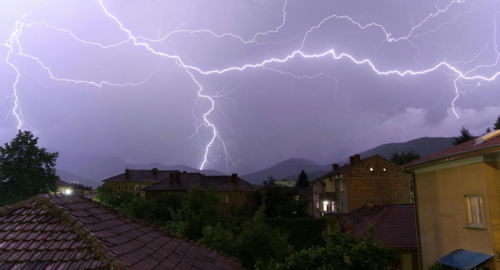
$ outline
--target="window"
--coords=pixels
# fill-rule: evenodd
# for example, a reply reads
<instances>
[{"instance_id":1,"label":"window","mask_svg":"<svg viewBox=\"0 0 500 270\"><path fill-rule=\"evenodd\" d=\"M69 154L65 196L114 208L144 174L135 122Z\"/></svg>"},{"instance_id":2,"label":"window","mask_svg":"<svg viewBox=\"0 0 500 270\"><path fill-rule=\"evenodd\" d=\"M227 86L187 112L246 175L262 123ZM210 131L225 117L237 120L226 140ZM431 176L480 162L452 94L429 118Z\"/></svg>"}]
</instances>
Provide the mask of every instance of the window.
<instances>
[{"instance_id":1,"label":"window","mask_svg":"<svg viewBox=\"0 0 500 270\"><path fill-rule=\"evenodd\" d=\"M337 184L336 190L341 191L339 192L343 192L343 180L339 180L335 183Z\"/></svg>"},{"instance_id":2,"label":"window","mask_svg":"<svg viewBox=\"0 0 500 270\"><path fill-rule=\"evenodd\" d=\"M120 185L117 185L117 189L119 190L120 189Z\"/></svg>"},{"instance_id":3,"label":"window","mask_svg":"<svg viewBox=\"0 0 500 270\"><path fill-rule=\"evenodd\" d=\"M345 202L341 201L341 211L343 214L344 210L344 203Z\"/></svg>"},{"instance_id":4,"label":"window","mask_svg":"<svg viewBox=\"0 0 500 270\"><path fill-rule=\"evenodd\" d=\"M128 189L127 188L126 184L124 187L124 190Z\"/></svg>"},{"instance_id":5,"label":"window","mask_svg":"<svg viewBox=\"0 0 500 270\"><path fill-rule=\"evenodd\" d=\"M481 196L466 196L467 203L468 217L468 225L484 226L482 216L482 200Z\"/></svg>"},{"instance_id":6,"label":"window","mask_svg":"<svg viewBox=\"0 0 500 270\"><path fill-rule=\"evenodd\" d=\"M227 204L229 201L229 196L227 195L222 195L221 200L222 203Z\"/></svg>"},{"instance_id":7,"label":"window","mask_svg":"<svg viewBox=\"0 0 500 270\"><path fill-rule=\"evenodd\" d=\"M331 203L331 211L335 212L335 203L333 200Z\"/></svg>"},{"instance_id":8,"label":"window","mask_svg":"<svg viewBox=\"0 0 500 270\"><path fill-rule=\"evenodd\" d=\"M328 201L324 201L323 204L323 211L328 211Z\"/></svg>"},{"instance_id":9,"label":"window","mask_svg":"<svg viewBox=\"0 0 500 270\"><path fill-rule=\"evenodd\" d=\"M144 187L144 185L136 185L135 188L136 191L139 191L143 189Z\"/></svg>"},{"instance_id":10,"label":"window","mask_svg":"<svg viewBox=\"0 0 500 270\"><path fill-rule=\"evenodd\" d=\"M131 186L130 184L129 189L132 190L132 185Z\"/></svg>"},{"instance_id":11,"label":"window","mask_svg":"<svg viewBox=\"0 0 500 270\"><path fill-rule=\"evenodd\" d=\"M317 202L316 207L318 210L319 208L319 202Z\"/></svg>"}]
</instances>

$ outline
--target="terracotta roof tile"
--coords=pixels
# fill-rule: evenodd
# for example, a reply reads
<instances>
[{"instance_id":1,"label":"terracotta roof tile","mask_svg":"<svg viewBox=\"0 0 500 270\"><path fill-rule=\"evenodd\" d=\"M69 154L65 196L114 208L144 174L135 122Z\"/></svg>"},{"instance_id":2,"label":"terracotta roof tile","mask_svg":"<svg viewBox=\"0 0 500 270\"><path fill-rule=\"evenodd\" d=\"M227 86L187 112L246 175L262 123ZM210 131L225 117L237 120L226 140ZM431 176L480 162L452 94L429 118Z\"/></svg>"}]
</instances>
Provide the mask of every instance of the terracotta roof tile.
<instances>
[{"instance_id":1,"label":"terracotta roof tile","mask_svg":"<svg viewBox=\"0 0 500 270\"><path fill-rule=\"evenodd\" d=\"M375 227L374 236L377 240L381 241L384 247L392 249L417 249L417 234L414 210L414 205L375 205L372 209L365 206L345 214L336 215L345 225L349 223L354 225L353 231L359 236L363 236L367 230L370 223Z\"/></svg>"},{"instance_id":2,"label":"terracotta roof tile","mask_svg":"<svg viewBox=\"0 0 500 270\"><path fill-rule=\"evenodd\" d=\"M209 176L199 173L181 173L178 180L170 180L170 178L165 178L160 182L150 186L143 189L145 191L187 191L192 185L197 185L205 189L209 189L214 184L216 190L221 191L255 191L256 189L253 185L238 177L236 182L233 184L233 179L231 175L227 175Z\"/></svg>"},{"instance_id":3,"label":"terracotta roof tile","mask_svg":"<svg viewBox=\"0 0 500 270\"><path fill-rule=\"evenodd\" d=\"M399 166L398 169L402 169L418 165L429 162L452 157L458 155L494 147L500 146L500 136L496 136L481 143L476 143L475 139L469 141L453 147L444 150L434 154L430 155L409 163Z\"/></svg>"},{"instance_id":4,"label":"terracotta roof tile","mask_svg":"<svg viewBox=\"0 0 500 270\"><path fill-rule=\"evenodd\" d=\"M117 269L185 269L243 269L238 261L219 253L214 252L194 242L186 240L134 218L125 215L113 209L79 195L68 196L58 195L40 195L26 201L0 209L0 269L12 269L16 267L24 269Z\"/></svg>"}]
</instances>

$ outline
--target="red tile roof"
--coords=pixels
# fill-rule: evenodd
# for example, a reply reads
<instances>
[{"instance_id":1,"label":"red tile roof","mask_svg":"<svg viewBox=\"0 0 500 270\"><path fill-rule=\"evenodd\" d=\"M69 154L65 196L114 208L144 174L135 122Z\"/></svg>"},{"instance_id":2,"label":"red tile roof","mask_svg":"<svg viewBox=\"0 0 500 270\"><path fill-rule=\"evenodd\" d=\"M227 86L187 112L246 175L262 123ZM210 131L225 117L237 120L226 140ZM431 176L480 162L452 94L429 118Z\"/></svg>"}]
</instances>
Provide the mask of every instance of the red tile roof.
<instances>
[{"instance_id":1,"label":"red tile roof","mask_svg":"<svg viewBox=\"0 0 500 270\"><path fill-rule=\"evenodd\" d=\"M462 154L470 153L481 150L488 149L488 148L500 146L500 135L492 138L481 143L477 144L475 139L469 141L453 147L444 150L429 156L424 157L415 161L399 166L398 170L426 163L443 159L448 158Z\"/></svg>"},{"instance_id":2,"label":"red tile roof","mask_svg":"<svg viewBox=\"0 0 500 270\"><path fill-rule=\"evenodd\" d=\"M366 234L369 224L375 226L374 237L382 243L384 247L392 249L417 249L417 234L414 210L414 205L376 205L371 209L365 206L345 214L339 215L339 219L345 224L350 223L354 225L353 230L357 235L362 236Z\"/></svg>"},{"instance_id":3,"label":"red tile roof","mask_svg":"<svg viewBox=\"0 0 500 270\"><path fill-rule=\"evenodd\" d=\"M179 173L179 170L137 170L127 169L126 172L109 178L101 181L104 182L127 182L131 181L144 182L158 182L169 177L170 173Z\"/></svg>"},{"instance_id":4,"label":"red tile roof","mask_svg":"<svg viewBox=\"0 0 500 270\"><path fill-rule=\"evenodd\" d=\"M209 176L199 173L179 173L179 179L172 179L168 178L158 183L152 185L143 189L145 191L187 191L190 187L194 185L198 185L203 188L208 189L214 184L216 190L221 191L255 191L256 189L253 185L238 177L237 178L235 183L233 183L231 175Z\"/></svg>"},{"instance_id":5,"label":"red tile roof","mask_svg":"<svg viewBox=\"0 0 500 270\"><path fill-rule=\"evenodd\" d=\"M0 269L142 269L243 269L238 261L227 256L131 217L82 196L40 195L14 205L0 208Z\"/></svg>"},{"instance_id":6,"label":"red tile roof","mask_svg":"<svg viewBox=\"0 0 500 270\"><path fill-rule=\"evenodd\" d=\"M345 164L344 165L339 167L337 170L329 172L319 177L312 181L311 180L311 184L313 182L319 181L331 176L335 175L340 174L352 168L361 164L366 161L376 157L381 157L381 156L377 154L360 160L357 162L353 164L349 163Z\"/></svg>"}]
</instances>

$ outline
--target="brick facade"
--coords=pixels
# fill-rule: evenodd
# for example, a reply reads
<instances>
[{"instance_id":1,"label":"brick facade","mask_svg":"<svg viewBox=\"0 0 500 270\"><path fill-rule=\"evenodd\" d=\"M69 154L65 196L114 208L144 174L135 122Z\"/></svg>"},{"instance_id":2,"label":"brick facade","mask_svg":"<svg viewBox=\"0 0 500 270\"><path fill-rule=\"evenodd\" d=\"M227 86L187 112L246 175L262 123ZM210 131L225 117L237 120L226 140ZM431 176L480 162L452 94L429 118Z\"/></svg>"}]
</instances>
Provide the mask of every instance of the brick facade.
<instances>
[{"instance_id":1,"label":"brick facade","mask_svg":"<svg viewBox=\"0 0 500 270\"><path fill-rule=\"evenodd\" d=\"M333 171L320 177L312 182L312 187L314 192L313 203L314 211L313 216L320 217L323 212L349 212L371 203L376 204L407 204L412 203L412 196L410 188L411 182L411 175L406 173L397 171L397 164L380 156L377 155L361 160L359 155L351 157L350 163L340 167L333 165Z\"/></svg>"}]
</instances>

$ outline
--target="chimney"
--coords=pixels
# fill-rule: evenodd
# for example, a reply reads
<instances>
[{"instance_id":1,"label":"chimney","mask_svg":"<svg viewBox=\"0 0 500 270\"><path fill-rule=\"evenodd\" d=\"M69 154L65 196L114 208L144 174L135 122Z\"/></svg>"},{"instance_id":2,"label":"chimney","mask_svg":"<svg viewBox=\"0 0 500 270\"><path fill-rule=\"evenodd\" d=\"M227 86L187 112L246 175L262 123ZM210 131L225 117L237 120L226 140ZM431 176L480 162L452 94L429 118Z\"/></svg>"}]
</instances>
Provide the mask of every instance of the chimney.
<instances>
[{"instance_id":1,"label":"chimney","mask_svg":"<svg viewBox=\"0 0 500 270\"><path fill-rule=\"evenodd\" d=\"M355 157L354 156L350 156L350 164L353 165L355 164Z\"/></svg>"},{"instance_id":2,"label":"chimney","mask_svg":"<svg viewBox=\"0 0 500 270\"><path fill-rule=\"evenodd\" d=\"M339 165L337 164L332 164L332 171L334 171L334 172L338 170L339 169Z\"/></svg>"},{"instance_id":3,"label":"chimney","mask_svg":"<svg viewBox=\"0 0 500 270\"><path fill-rule=\"evenodd\" d=\"M360 154L356 154L355 156L354 154L355 162L356 164L360 162Z\"/></svg>"},{"instance_id":4,"label":"chimney","mask_svg":"<svg viewBox=\"0 0 500 270\"><path fill-rule=\"evenodd\" d=\"M174 178L174 173L170 173L169 177L169 181L172 182L173 182Z\"/></svg>"},{"instance_id":5,"label":"chimney","mask_svg":"<svg viewBox=\"0 0 500 270\"><path fill-rule=\"evenodd\" d=\"M154 175L156 175L158 172L158 168L153 168L152 170Z\"/></svg>"},{"instance_id":6,"label":"chimney","mask_svg":"<svg viewBox=\"0 0 500 270\"><path fill-rule=\"evenodd\" d=\"M238 179L238 178L237 174L232 174L232 180L231 178L232 183L237 183Z\"/></svg>"},{"instance_id":7,"label":"chimney","mask_svg":"<svg viewBox=\"0 0 500 270\"><path fill-rule=\"evenodd\" d=\"M176 181L180 181L180 177L181 173L180 171L176 171L175 174L175 179Z\"/></svg>"},{"instance_id":8,"label":"chimney","mask_svg":"<svg viewBox=\"0 0 500 270\"><path fill-rule=\"evenodd\" d=\"M183 171L184 174L188 172L187 171Z\"/></svg>"},{"instance_id":9,"label":"chimney","mask_svg":"<svg viewBox=\"0 0 500 270\"><path fill-rule=\"evenodd\" d=\"M130 177L130 169L126 168L128 169L125 169L125 176L128 180Z\"/></svg>"}]
</instances>

